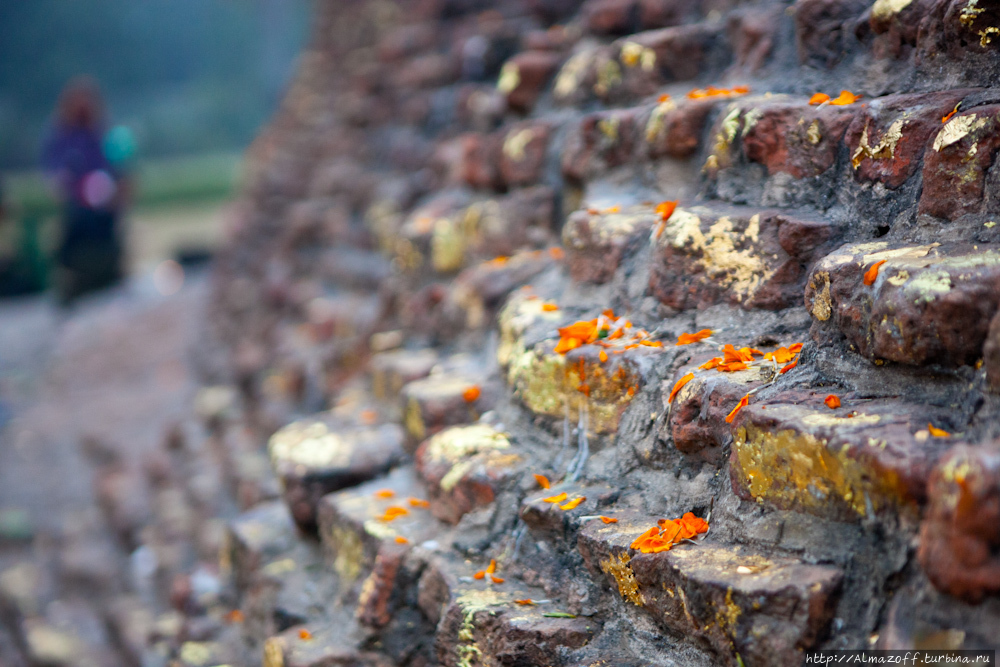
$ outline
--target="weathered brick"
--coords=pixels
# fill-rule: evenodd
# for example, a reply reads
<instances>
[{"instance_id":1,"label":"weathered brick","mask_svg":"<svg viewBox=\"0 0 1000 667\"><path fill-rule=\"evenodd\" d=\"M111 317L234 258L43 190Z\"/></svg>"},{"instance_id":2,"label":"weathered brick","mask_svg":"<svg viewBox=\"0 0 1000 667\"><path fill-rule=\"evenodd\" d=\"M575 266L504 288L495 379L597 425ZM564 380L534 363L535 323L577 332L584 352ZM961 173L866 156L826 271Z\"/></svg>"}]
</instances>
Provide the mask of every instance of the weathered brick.
<instances>
[{"instance_id":1,"label":"weathered brick","mask_svg":"<svg viewBox=\"0 0 1000 667\"><path fill-rule=\"evenodd\" d=\"M621 209L617 207L602 211L595 209L578 210L570 214L563 228L563 245L566 249L569 272L572 279L578 282L604 283L611 279L628 251L648 242L649 233L661 218L652 205L634 205Z\"/></svg>"},{"instance_id":2,"label":"weathered brick","mask_svg":"<svg viewBox=\"0 0 1000 667\"><path fill-rule=\"evenodd\" d=\"M588 569L618 591L625 602L639 607L659 625L685 636L695 636L708 644L722 664L800 664L804 651L817 643L831 620L842 578L840 569L829 566L811 565L789 558L764 555L746 547L711 544L680 544L665 553L643 554L628 548L633 540L656 523L657 519L628 512L616 512L617 524L590 522L579 532L578 547Z\"/></svg>"},{"instance_id":3,"label":"weathered brick","mask_svg":"<svg viewBox=\"0 0 1000 667\"><path fill-rule=\"evenodd\" d=\"M708 118L718 101L710 99L701 100L667 99L652 109L644 126L644 152L651 158L669 157L679 159L686 159L695 154L700 146Z\"/></svg>"},{"instance_id":4,"label":"weathered brick","mask_svg":"<svg viewBox=\"0 0 1000 667\"><path fill-rule=\"evenodd\" d=\"M679 369L675 375L663 384L664 408L667 409L666 401L675 383L688 372L695 376L682 387L669 407L669 416L667 424L672 442L679 451L691 455L697 454L711 460L717 459L721 454L721 449L731 438L731 428L725 419L743 396L753 389L769 381L773 375L773 369L765 367L752 367L745 370L722 373L715 370L699 370L698 366L717 354L699 354L690 364Z\"/></svg>"},{"instance_id":5,"label":"weathered brick","mask_svg":"<svg viewBox=\"0 0 1000 667\"><path fill-rule=\"evenodd\" d=\"M578 126L571 130L564 147L562 158L562 171L568 178L580 181L585 181L612 168L628 163L633 157L638 131L638 124L641 108L598 112L585 116Z\"/></svg>"},{"instance_id":6,"label":"weathered brick","mask_svg":"<svg viewBox=\"0 0 1000 667\"><path fill-rule=\"evenodd\" d=\"M925 427L929 420L949 429L950 413L893 401L865 401L844 394L839 409L831 410L822 403L826 392L780 395L763 403L752 402L734 420L731 471L734 489L744 497L784 509L792 509L843 520L913 509L926 498L926 483L934 463L949 445L946 438L931 437Z\"/></svg>"},{"instance_id":7,"label":"weathered brick","mask_svg":"<svg viewBox=\"0 0 1000 667\"><path fill-rule=\"evenodd\" d=\"M1000 593L1000 475L1000 448L993 443L976 447L961 445L953 448L936 466L928 484L930 500L927 514L920 531L919 561L934 586L943 592L975 604L980 603L985 596Z\"/></svg>"},{"instance_id":8,"label":"weathered brick","mask_svg":"<svg viewBox=\"0 0 1000 667\"><path fill-rule=\"evenodd\" d=\"M869 6L866 0L797 0L794 5L796 37L800 63L807 64L829 69L844 59L855 41L853 33L854 24Z\"/></svg>"},{"instance_id":9,"label":"weathered brick","mask_svg":"<svg viewBox=\"0 0 1000 667\"><path fill-rule=\"evenodd\" d=\"M405 406L405 425L408 451L413 452L421 441L449 426L468 424L477 421L480 415L490 409L498 398L499 389L484 376L466 372L434 374L403 386L402 396ZM466 400L466 392L475 387L480 388L480 394L474 401Z\"/></svg>"},{"instance_id":10,"label":"weathered brick","mask_svg":"<svg viewBox=\"0 0 1000 667\"><path fill-rule=\"evenodd\" d=\"M920 167L926 148L930 147L931 139L941 128L941 120L971 91L965 90L948 90L929 93L894 95L873 99L862 107L846 131L845 138L856 179L863 181L879 181L889 188L897 188L909 179Z\"/></svg>"},{"instance_id":11,"label":"weathered brick","mask_svg":"<svg viewBox=\"0 0 1000 667\"><path fill-rule=\"evenodd\" d=\"M991 319L1000 303L1000 251L991 246L959 244L912 246L880 242L844 246L819 262L811 274L806 291L807 306L816 320L823 322L830 320L862 354L871 359L884 359L915 365L934 363L956 365L975 362L980 356ZM864 286L863 275L876 261L884 261L872 286Z\"/></svg>"},{"instance_id":12,"label":"weathered brick","mask_svg":"<svg viewBox=\"0 0 1000 667\"><path fill-rule=\"evenodd\" d=\"M519 112L526 113L531 110L562 62L561 54L549 51L529 51L519 53L505 63L501 70L498 82L498 90L505 95L510 108Z\"/></svg>"},{"instance_id":13,"label":"weathered brick","mask_svg":"<svg viewBox=\"0 0 1000 667\"><path fill-rule=\"evenodd\" d=\"M427 439L418 449L415 455L417 471L427 484L433 516L450 523L456 523L469 511L493 503L498 486L509 476L522 460L522 456L512 447L506 435L485 424L448 428Z\"/></svg>"},{"instance_id":14,"label":"weathered brick","mask_svg":"<svg viewBox=\"0 0 1000 667\"><path fill-rule=\"evenodd\" d=\"M502 145L501 139L496 133L491 134L469 133L460 138L460 149L461 153L460 172L461 181L475 188L490 189L499 188L502 184L498 167L500 160Z\"/></svg>"},{"instance_id":15,"label":"weathered brick","mask_svg":"<svg viewBox=\"0 0 1000 667\"><path fill-rule=\"evenodd\" d=\"M385 472L402 459L403 430L395 424L370 427L341 428L329 419L315 418L292 423L273 435L268 444L272 465L283 484L283 495L297 524L304 530L314 530L316 523L316 506L322 496L333 491L358 484Z\"/></svg>"},{"instance_id":16,"label":"weathered brick","mask_svg":"<svg viewBox=\"0 0 1000 667\"><path fill-rule=\"evenodd\" d=\"M385 400L394 400L398 398L404 385L427 376L440 359L439 355L431 348L416 349L399 349L373 355L370 364L370 370L372 382L372 391L376 399Z\"/></svg>"},{"instance_id":17,"label":"weathered brick","mask_svg":"<svg viewBox=\"0 0 1000 667\"><path fill-rule=\"evenodd\" d=\"M622 94L633 97L642 97L652 94L662 85L674 81L685 81L693 79L703 72L710 57L718 36L718 29L713 25L698 23L690 25L672 27L632 34L615 42L613 46L622 71L622 84L617 88Z\"/></svg>"},{"instance_id":18,"label":"weathered brick","mask_svg":"<svg viewBox=\"0 0 1000 667\"><path fill-rule=\"evenodd\" d=\"M726 25L727 38L732 47L735 66L743 71L752 73L758 71L764 66L771 55L775 44L780 17L778 9L756 9L748 8L732 10L728 15Z\"/></svg>"},{"instance_id":19,"label":"weathered brick","mask_svg":"<svg viewBox=\"0 0 1000 667\"><path fill-rule=\"evenodd\" d=\"M955 115L938 131L925 155L922 172L923 186L918 209L920 213L925 213L950 220L969 214L998 212L998 204L991 192L985 192L987 174L994 163L1000 143L1000 134L997 129L1000 118L1000 106L976 107Z\"/></svg>"},{"instance_id":20,"label":"weathered brick","mask_svg":"<svg viewBox=\"0 0 1000 667\"><path fill-rule=\"evenodd\" d=\"M654 256L650 278L651 292L664 304L680 310L726 302L746 308L780 309L798 303L809 267L830 241L841 233L836 225L820 218L793 215L771 210L707 208L708 207L677 208L658 235L653 234Z\"/></svg>"},{"instance_id":21,"label":"weathered brick","mask_svg":"<svg viewBox=\"0 0 1000 667\"><path fill-rule=\"evenodd\" d=\"M291 628L280 634L267 639L263 646L262 667L391 667L394 663L384 655L359 649L350 639L360 642L360 637L351 637L341 624L313 624ZM304 631L309 634L305 637L300 634Z\"/></svg>"},{"instance_id":22,"label":"weathered brick","mask_svg":"<svg viewBox=\"0 0 1000 667\"><path fill-rule=\"evenodd\" d=\"M526 122L511 127L504 135L500 168L503 179L508 186L518 186L533 185L543 180L547 154L552 128L548 123Z\"/></svg>"},{"instance_id":23,"label":"weathered brick","mask_svg":"<svg viewBox=\"0 0 1000 667\"><path fill-rule=\"evenodd\" d=\"M287 506L279 500L262 504L240 515L228 524L226 546L220 557L224 570L232 575L237 591L241 593L251 584L261 567L290 549L294 541L295 529Z\"/></svg>"},{"instance_id":24,"label":"weathered brick","mask_svg":"<svg viewBox=\"0 0 1000 667\"><path fill-rule=\"evenodd\" d=\"M609 362L600 361L601 347L586 344L563 355L553 352L556 340L550 336L562 317L558 312L544 312L542 301L527 293L515 293L504 308L499 317L501 339L497 357L515 397L530 410L538 414L579 422L582 410L586 431L594 433L612 433L616 431L619 420L643 381L637 359L659 353L655 348L640 346L620 354L614 351L608 356Z\"/></svg>"}]
</instances>

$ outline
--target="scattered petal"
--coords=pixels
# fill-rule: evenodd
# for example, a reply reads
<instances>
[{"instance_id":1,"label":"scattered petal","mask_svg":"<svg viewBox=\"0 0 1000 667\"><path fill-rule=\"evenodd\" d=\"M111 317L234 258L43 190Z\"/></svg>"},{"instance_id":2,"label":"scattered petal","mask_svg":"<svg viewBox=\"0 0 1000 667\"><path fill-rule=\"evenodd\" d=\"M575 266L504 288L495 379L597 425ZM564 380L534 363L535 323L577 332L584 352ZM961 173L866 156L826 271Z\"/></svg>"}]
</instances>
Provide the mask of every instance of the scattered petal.
<instances>
[{"instance_id":1,"label":"scattered petal","mask_svg":"<svg viewBox=\"0 0 1000 667\"><path fill-rule=\"evenodd\" d=\"M409 542L410 541L406 538L402 536L396 536L394 541L398 544L408 544Z\"/></svg>"},{"instance_id":2,"label":"scattered petal","mask_svg":"<svg viewBox=\"0 0 1000 667\"><path fill-rule=\"evenodd\" d=\"M536 604L532 599L528 598L529 599L520 599L514 600L514 603L521 605L528 606L532 606Z\"/></svg>"},{"instance_id":3,"label":"scattered petal","mask_svg":"<svg viewBox=\"0 0 1000 667\"><path fill-rule=\"evenodd\" d=\"M871 265L871 266L865 273L863 279L863 284L866 286L871 286L875 281L879 273L879 269L887 260L880 260Z\"/></svg>"},{"instance_id":4,"label":"scattered petal","mask_svg":"<svg viewBox=\"0 0 1000 667\"><path fill-rule=\"evenodd\" d=\"M485 570L481 570L476 572L473 576L473 578L477 580L481 580L485 578L486 574Z\"/></svg>"},{"instance_id":5,"label":"scattered petal","mask_svg":"<svg viewBox=\"0 0 1000 667\"><path fill-rule=\"evenodd\" d=\"M534 474L533 476L539 486L543 489L550 489L550 480L546 476L539 474Z\"/></svg>"},{"instance_id":6,"label":"scattered petal","mask_svg":"<svg viewBox=\"0 0 1000 667\"><path fill-rule=\"evenodd\" d=\"M819 105L825 102L829 102L831 100L830 96L824 93L816 93L810 98L809 103L811 105Z\"/></svg>"},{"instance_id":7,"label":"scattered petal","mask_svg":"<svg viewBox=\"0 0 1000 667\"><path fill-rule=\"evenodd\" d=\"M479 398L481 394L481 388L477 385L473 385L466 389L463 393L463 398L465 402L470 403L475 402Z\"/></svg>"},{"instance_id":8,"label":"scattered petal","mask_svg":"<svg viewBox=\"0 0 1000 667\"><path fill-rule=\"evenodd\" d=\"M830 105L843 106L853 104L862 97L846 90L842 90L838 97L830 100Z\"/></svg>"},{"instance_id":9,"label":"scattered petal","mask_svg":"<svg viewBox=\"0 0 1000 667\"><path fill-rule=\"evenodd\" d=\"M386 499L391 498L395 496L395 491L388 489L383 489L376 491L374 495L378 498L382 499Z\"/></svg>"},{"instance_id":10,"label":"scattered petal","mask_svg":"<svg viewBox=\"0 0 1000 667\"><path fill-rule=\"evenodd\" d=\"M608 361L608 357L607 353L603 350L600 350L599 354L599 358L602 363L606 363Z\"/></svg>"},{"instance_id":11,"label":"scattered petal","mask_svg":"<svg viewBox=\"0 0 1000 667\"><path fill-rule=\"evenodd\" d=\"M564 256L564 252L562 248L557 246L549 248L549 253L552 258L556 260L561 260Z\"/></svg>"},{"instance_id":12,"label":"scattered petal","mask_svg":"<svg viewBox=\"0 0 1000 667\"><path fill-rule=\"evenodd\" d=\"M311 640L312 636L311 632L305 629L299 629L298 635L301 640Z\"/></svg>"},{"instance_id":13,"label":"scattered petal","mask_svg":"<svg viewBox=\"0 0 1000 667\"><path fill-rule=\"evenodd\" d=\"M491 579L494 584L503 584L505 580L504 578L499 577L492 575L491 574Z\"/></svg>"},{"instance_id":14,"label":"scattered petal","mask_svg":"<svg viewBox=\"0 0 1000 667\"><path fill-rule=\"evenodd\" d=\"M604 516L603 515L599 517L602 522L606 524L610 524L619 522L617 518L616 518Z\"/></svg>"},{"instance_id":15,"label":"scattered petal","mask_svg":"<svg viewBox=\"0 0 1000 667\"><path fill-rule=\"evenodd\" d=\"M667 402L671 404L681 388L694 378L694 373L687 373L676 382L671 391Z\"/></svg>"},{"instance_id":16,"label":"scattered petal","mask_svg":"<svg viewBox=\"0 0 1000 667\"><path fill-rule=\"evenodd\" d=\"M543 312L554 312L559 310L558 305L554 304L546 303L541 306Z\"/></svg>"},{"instance_id":17,"label":"scattered petal","mask_svg":"<svg viewBox=\"0 0 1000 667\"><path fill-rule=\"evenodd\" d=\"M678 204L677 200L672 201L663 201L655 207L655 212L661 216L661 220L665 222L672 216Z\"/></svg>"},{"instance_id":18,"label":"scattered petal","mask_svg":"<svg viewBox=\"0 0 1000 667\"><path fill-rule=\"evenodd\" d=\"M430 504L429 501L423 499L413 498L412 497L408 499L408 503L413 507L418 508L428 508Z\"/></svg>"},{"instance_id":19,"label":"scattered petal","mask_svg":"<svg viewBox=\"0 0 1000 667\"><path fill-rule=\"evenodd\" d=\"M561 503L568 499L568 495L566 492L562 492L562 493L542 499L543 502L552 503Z\"/></svg>"},{"instance_id":20,"label":"scattered petal","mask_svg":"<svg viewBox=\"0 0 1000 667\"><path fill-rule=\"evenodd\" d=\"M580 496L575 498L564 504L559 506L561 510L567 511L574 509L587 499L585 496Z\"/></svg>"},{"instance_id":21,"label":"scattered petal","mask_svg":"<svg viewBox=\"0 0 1000 667\"><path fill-rule=\"evenodd\" d=\"M699 369L708 370L716 368L724 359L721 357L714 357L709 360L700 366L699 365Z\"/></svg>"},{"instance_id":22,"label":"scattered petal","mask_svg":"<svg viewBox=\"0 0 1000 667\"><path fill-rule=\"evenodd\" d=\"M952 435L945 430L934 427L931 423L928 423L928 430L932 436L937 437L949 437Z\"/></svg>"},{"instance_id":23,"label":"scattered petal","mask_svg":"<svg viewBox=\"0 0 1000 667\"><path fill-rule=\"evenodd\" d=\"M244 615L241 610L237 609L233 609L226 615L225 620L229 623L242 623L245 619Z\"/></svg>"},{"instance_id":24,"label":"scattered petal","mask_svg":"<svg viewBox=\"0 0 1000 667\"><path fill-rule=\"evenodd\" d=\"M779 370L779 374L783 374L793 369L797 366L798 360L797 358Z\"/></svg>"},{"instance_id":25,"label":"scattered petal","mask_svg":"<svg viewBox=\"0 0 1000 667\"><path fill-rule=\"evenodd\" d=\"M838 396L831 394L824 399L824 403L831 409L835 409L841 407L841 402Z\"/></svg>"},{"instance_id":26,"label":"scattered petal","mask_svg":"<svg viewBox=\"0 0 1000 667\"><path fill-rule=\"evenodd\" d=\"M732 423L740 410L748 405L749 401L750 394L748 393L743 397L732 411L728 415L725 419L726 423Z\"/></svg>"},{"instance_id":27,"label":"scattered petal","mask_svg":"<svg viewBox=\"0 0 1000 667\"><path fill-rule=\"evenodd\" d=\"M677 346L691 344L705 339L711 336L713 332L709 329L703 329L693 334L683 333L678 337Z\"/></svg>"},{"instance_id":28,"label":"scattered petal","mask_svg":"<svg viewBox=\"0 0 1000 667\"><path fill-rule=\"evenodd\" d=\"M496 572L497 566L495 559L491 559L489 566L485 570L487 574L492 574Z\"/></svg>"},{"instance_id":29,"label":"scattered petal","mask_svg":"<svg viewBox=\"0 0 1000 667\"><path fill-rule=\"evenodd\" d=\"M950 113L949 113L941 119L942 124L946 124L957 112L961 103L960 101Z\"/></svg>"},{"instance_id":30,"label":"scattered petal","mask_svg":"<svg viewBox=\"0 0 1000 667\"><path fill-rule=\"evenodd\" d=\"M382 517L379 518L383 521L388 522L395 520L395 519L409 514L408 510L402 507L396 506L390 506L385 511Z\"/></svg>"}]
</instances>

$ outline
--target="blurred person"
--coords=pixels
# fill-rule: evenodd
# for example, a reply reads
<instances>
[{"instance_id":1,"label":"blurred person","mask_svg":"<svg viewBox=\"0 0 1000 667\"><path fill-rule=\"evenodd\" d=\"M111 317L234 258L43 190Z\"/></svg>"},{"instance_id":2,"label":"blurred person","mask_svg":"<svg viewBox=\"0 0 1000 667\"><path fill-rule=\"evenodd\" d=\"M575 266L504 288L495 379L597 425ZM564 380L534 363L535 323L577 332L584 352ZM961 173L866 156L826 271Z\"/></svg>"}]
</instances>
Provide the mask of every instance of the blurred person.
<instances>
[{"instance_id":1,"label":"blurred person","mask_svg":"<svg viewBox=\"0 0 1000 667\"><path fill-rule=\"evenodd\" d=\"M121 214L128 202L129 184L124 172L108 158L105 149L103 102L96 84L91 79L84 77L72 80L64 89L58 103L53 124L44 143L42 161L44 170L62 205L60 243L56 255L55 285L60 301L66 305L87 292L110 286L118 282L123 276L123 246L120 225Z\"/></svg>"}]
</instances>

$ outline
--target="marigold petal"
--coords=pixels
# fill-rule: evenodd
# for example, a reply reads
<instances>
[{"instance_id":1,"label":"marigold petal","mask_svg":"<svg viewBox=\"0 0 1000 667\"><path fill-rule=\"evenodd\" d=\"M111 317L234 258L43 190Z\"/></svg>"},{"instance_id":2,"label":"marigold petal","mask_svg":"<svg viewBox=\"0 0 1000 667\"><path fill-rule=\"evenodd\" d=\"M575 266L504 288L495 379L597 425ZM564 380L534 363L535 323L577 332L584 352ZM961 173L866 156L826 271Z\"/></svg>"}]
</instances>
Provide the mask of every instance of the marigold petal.
<instances>
[{"instance_id":1,"label":"marigold petal","mask_svg":"<svg viewBox=\"0 0 1000 667\"><path fill-rule=\"evenodd\" d=\"M728 415L725 419L726 423L732 423L740 410L748 405L749 401L750 393L741 398L739 402L736 406Z\"/></svg>"},{"instance_id":2,"label":"marigold petal","mask_svg":"<svg viewBox=\"0 0 1000 667\"><path fill-rule=\"evenodd\" d=\"M599 517L602 522L606 524L610 524L619 522L617 518L616 518L604 516L603 515Z\"/></svg>"},{"instance_id":3,"label":"marigold petal","mask_svg":"<svg viewBox=\"0 0 1000 667\"><path fill-rule=\"evenodd\" d=\"M798 360L797 358L793 360L788 364L779 370L779 374L783 374L793 369L797 366Z\"/></svg>"},{"instance_id":4,"label":"marigold petal","mask_svg":"<svg viewBox=\"0 0 1000 667\"><path fill-rule=\"evenodd\" d=\"M655 212L661 216L661 220L665 222L672 216L679 202L675 200L673 201L663 201L655 207Z\"/></svg>"},{"instance_id":5,"label":"marigold petal","mask_svg":"<svg viewBox=\"0 0 1000 667\"><path fill-rule=\"evenodd\" d=\"M694 373L687 373L678 380L673 387L669 395L668 403L672 403L674 399L682 387L694 378Z\"/></svg>"},{"instance_id":6,"label":"marigold petal","mask_svg":"<svg viewBox=\"0 0 1000 667\"><path fill-rule=\"evenodd\" d=\"M638 548L640 544L647 539L655 537L658 537L660 530L659 526L654 526L636 538L631 545L631 548Z\"/></svg>"},{"instance_id":7,"label":"marigold petal","mask_svg":"<svg viewBox=\"0 0 1000 667\"><path fill-rule=\"evenodd\" d=\"M738 371L745 370L749 367L744 362L740 361L734 361L729 363L719 364L717 369L722 372L733 372Z\"/></svg>"},{"instance_id":8,"label":"marigold petal","mask_svg":"<svg viewBox=\"0 0 1000 667\"><path fill-rule=\"evenodd\" d=\"M961 103L955 105L954 109L941 119L942 124L946 124L957 112Z\"/></svg>"},{"instance_id":9,"label":"marigold petal","mask_svg":"<svg viewBox=\"0 0 1000 667\"><path fill-rule=\"evenodd\" d=\"M473 576L473 578L477 580L481 580L485 578L486 574L485 570L481 570L476 572Z\"/></svg>"},{"instance_id":10,"label":"marigold petal","mask_svg":"<svg viewBox=\"0 0 1000 667\"><path fill-rule=\"evenodd\" d=\"M567 511L574 509L586 500L586 496L579 496L559 506L561 510Z\"/></svg>"},{"instance_id":11,"label":"marigold petal","mask_svg":"<svg viewBox=\"0 0 1000 667\"><path fill-rule=\"evenodd\" d=\"M416 498L409 498L408 502L412 507L421 508L428 508L430 504L427 500Z\"/></svg>"},{"instance_id":12,"label":"marigold petal","mask_svg":"<svg viewBox=\"0 0 1000 667\"><path fill-rule=\"evenodd\" d=\"M549 479L545 476L540 474L534 474L533 476L539 486L543 489L549 489L551 484Z\"/></svg>"},{"instance_id":13,"label":"marigold petal","mask_svg":"<svg viewBox=\"0 0 1000 667\"><path fill-rule=\"evenodd\" d=\"M489 566L485 570L487 574L493 574L496 570L497 566L496 561L495 559L491 559Z\"/></svg>"},{"instance_id":14,"label":"marigold petal","mask_svg":"<svg viewBox=\"0 0 1000 667\"><path fill-rule=\"evenodd\" d=\"M535 605L535 603L532 599L528 598L530 599L520 599L514 600L514 603L521 605Z\"/></svg>"},{"instance_id":15,"label":"marigold petal","mask_svg":"<svg viewBox=\"0 0 1000 667\"><path fill-rule=\"evenodd\" d=\"M402 536L396 536L395 538L395 542L399 544L408 544L409 540L406 538Z\"/></svg>"},{"instance_id":16,"label":"marigold petal","mask_svg":"<svg viewBox=\"0 0 1000 667\"><path fill-rule=\"evenodd\" d=\"M552 503L561 503L568 499L568 495L565 491L556 495L548 497L542 499L543 502Z\"/></svg>"},{"instance_id":17,"label":"marigold petal","mask_svg":"<svg viewBox=\"0 0 1000 667\"><path fill-rule=\"evenodd\" d=\"M879 269L887 260L879 260L873 264L865 273L863 279L863 284L866 286L871 286L877 278L879 271Z\"/></svg>"},{"instance_id":18,"label":"marigold petal","mask_svg":"<svg viewBox=\"0 0 1000 667\"><path fill-rule=\"evenodd\" d=\"M491 575L491 579L493 583L498 584L503 584L505 580L506 579L497 576Z\"/></svg>"},{"instance_id":19,"label":"marigold petal","mask_svg":"<svg viewBox=\"0 0 1000 667\"><path fill-rule=\"evenodd\" d=\"M829 102L832 98L830 96L824 93L816 93L810 97L809 104L812 105L819 105L825 102Z\"/></svg>"},{"instance_id":20,"label":"marigold petal","mask_svg":"<svg viewBox=\"0 0 1000 667\"><path fill-rule=\"evenodd\" d=\"M608 360L608 356L605 350L601 349L599 353L599 358L602 363L606 363Z\"/></svg>"},{"instance_id":21,"label":"marigold petal","mask_svg":"<svg viewBox=\"0 0 1000 667\"><path fill-rule=\"evenodd\" d=\"M699 367L699 369L708 370L715 368L723 361L722 357L713 357Z\"/></svg>"},{"instance_id":22,"label":"marigold petal","mask_svg":"<svg viewBox=\"0 0 1000 667\"><path fill-rule=\"evenodd\" d=\"M945 430L934 427L931 423L928 423L928 430L932 436L937 437L950 437L951 434Z\"/></svg>"},{"instance_id":23,"label":"marigold petal","mask_svg":"<svg viewBox=\"0 0 1000 667\"><path fill-rule=\"evenodd\" d=\"M555 304L548 303L544 303L541 307L543 312L554 312L559 310L559 306Z\"/></svg>"},{"instance_id":24,"label":"marigold petal","mask_svg":"<svg viewBox=\"0 0 1000 667\"><path fill-rule=\"evenodd\" d=\"M299 638L303 640L312 640L312 633L305 629L300 629L298 633Z\"/></svg>"},{"instance_id":25,"label":"marigold petal","mask_svg":"<svg viewBox=\"0 0 1000 667\"><path fill-rule=\"evenodd\" d=\"M824 403L831 409L835 409L841 407L841 402L838 396L831 394L824 399Z\"/></svg>"},{"instance_id":26,"label":"marigold petal","mask_svg":"<svg viewBox=\"0 0 1000 667\"><path fill-rule=\"evenodd\" d=\"M830 105L841 106L851 105L862 97L846 90L842 90L838 97L830 100Z\"/></svg>"},{"instance_id":27,"label":"marigold petal","mask_svg":"<svg viewBox=\"0 0 1000 667\"><path fill-rule=\"evenodd\" d=\"M394 490L388 489L382 489L376 491L374 495L378 498L382 499L386 499L391 498L396 495Z\"/></svg>"},{"instance_id":28,"label":"marigold petal","mask_svg":"<svg viewBox=\"0 0 1000 667\"><path fill-rule=\"evenodd\" d=\"M788 347L788 350L794 353L796 353L800 352L803 346L803 343L796 343Z\"/></svg>"},{"instance_id":29,"label":"marigold petal","mask_svg":"<svg viewBox=\"0 0 1000 667\"><path fill-rule=\"evenodd\" d=\"M481 394L481 388L477 385L473 385L466 389L463 393L463 400L468 403L475 402L479 398Z\"/></svg>"},{"instance_id":30,"label":"marigold petal","mask_svg":"<svg viewBox=\"0 0 1000 667\"><path fill-rule=\"evenodd\" d=\"M711 336L713 332L709 329L704 329L692 334L683 333L678 337L677 346L691 344L705 339Z\"/></svg>"}]
</instances>

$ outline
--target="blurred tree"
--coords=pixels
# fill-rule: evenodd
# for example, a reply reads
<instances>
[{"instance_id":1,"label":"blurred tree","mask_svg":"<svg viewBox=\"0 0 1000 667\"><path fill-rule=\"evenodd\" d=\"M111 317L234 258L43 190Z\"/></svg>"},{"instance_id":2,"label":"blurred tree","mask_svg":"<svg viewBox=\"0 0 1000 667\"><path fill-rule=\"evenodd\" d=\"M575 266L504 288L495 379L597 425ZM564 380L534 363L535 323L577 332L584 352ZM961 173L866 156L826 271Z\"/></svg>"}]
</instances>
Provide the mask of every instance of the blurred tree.
<instances>
[{"instance_id":1,"label":"blurred tree","mask_svg":"<svg viewBox=\"0 0 1000 667\"><path fill-rule=\"evenodd\" d=\"M99 81L108 100L112 121L133 127L143 155L157 156L242 148L275 105L307 32L308 0L32 0L28 2L0 2L0 168L34 166L42 134L62 85L76 74L88 73Z\"/></svg>"}]
</instances>

